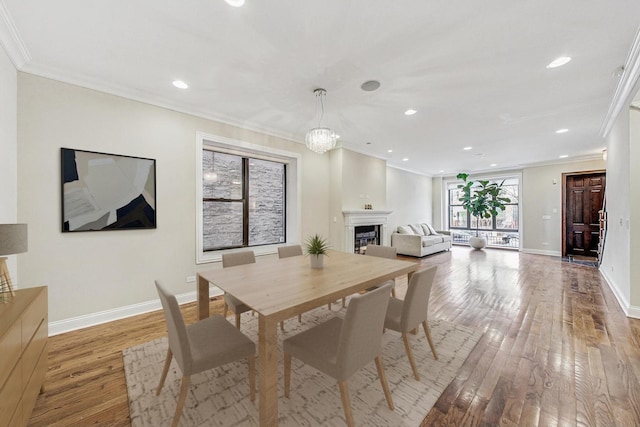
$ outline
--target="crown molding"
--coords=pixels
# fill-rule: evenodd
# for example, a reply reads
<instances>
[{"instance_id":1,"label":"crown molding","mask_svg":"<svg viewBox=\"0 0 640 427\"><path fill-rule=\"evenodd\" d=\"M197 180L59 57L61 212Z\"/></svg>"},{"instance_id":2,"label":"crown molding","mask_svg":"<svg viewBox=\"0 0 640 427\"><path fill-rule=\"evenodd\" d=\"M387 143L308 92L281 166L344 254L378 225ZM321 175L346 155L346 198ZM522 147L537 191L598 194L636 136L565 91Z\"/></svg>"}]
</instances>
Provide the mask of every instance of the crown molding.
<instances>
[{"instance_id":1,"label":"crown molding","mask_svg":"<svg viewBox=\"0 0 640 427\"><path fill-rule=\"evenodd\" d=\"M626 60L623 73L619 81L613 98L600 130L600 135L605 139L613 127L618 116L622 110L630 105L634 96L636 93L640 84L640 27L636 34L632 45Z\"/></svg>"},{"instance_id":2,"label":"crown molding","mask_svg":"<svg viewBox=\"0 0 640 427\"><path fill-rule=\"evenodd\" d=\"M14 65L19 71L23 66L31 61L31 56L22 39L4 2L0 0L0 44L3 48Z\"/></svg>"},{"instance_id":3,"label":"crown molding","mask_svg":"<svg viewBox=\"0 0 640 427\"><path fill-rule=\"evenodd\" d=\"M110 95L155 106L232 126L242 129L303 144L305 143L293 134L282 132L247 121L239 121L231 117L210 111L199 109L142 91L101 79L89 78L80 74L67 70L54 67L39 65L32 62L26 64L20 71L30 74L104 93Z\"/></svg>"}]
</instances>

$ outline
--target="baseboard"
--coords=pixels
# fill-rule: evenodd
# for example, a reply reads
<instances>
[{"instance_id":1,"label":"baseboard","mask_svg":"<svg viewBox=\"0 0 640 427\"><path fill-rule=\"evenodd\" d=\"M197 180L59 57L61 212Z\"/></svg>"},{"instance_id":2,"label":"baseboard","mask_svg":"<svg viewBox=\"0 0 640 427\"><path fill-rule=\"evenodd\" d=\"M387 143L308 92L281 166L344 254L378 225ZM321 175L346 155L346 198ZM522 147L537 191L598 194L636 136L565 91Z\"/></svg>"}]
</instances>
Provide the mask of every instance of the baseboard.
<instances>
[{"instance_id":1,"label":"baseboard","mask_svg":"<svg viewBox=\"0 0 640 427\"><path fill-rule=\"evenodd\" d=\"M50 322L48 325L49 331L49 336L53 336L68 332L117 320L154 311L161 309L161 304L159 299L154 300L89 314L62 320ZM186 293L177 295L176 296L179 304L183 304L196 301L197 297L196 291ZM210 296L216 296L224 294L218 287L210 287Z\"/></svg>"},{"instance_id":2,"label":"baseboard","mask_svg":"<svg viewBox=\"0 0 640 427\"><path fill-rule=\"evenodd\" d=\"M521 252L525 253L530 254L542 255L559 257L562 255L560 251L543 250L522 248Z\"/></svg>"},{"instance_id":3,"label":"baseboard","mask_svg":"<svg viewBox=\"0 0 640 427\"><path fill-rule=\"evenodd\" d=\"M617 287L615 285L615 281L610 278L604 269L600 268L599 270L608 286L614 295L619 305L627 317L635 318L640 319L640 307L630 305L630 303L626 300L625 296L621 294Z\"/></svg>"}]
</instances>

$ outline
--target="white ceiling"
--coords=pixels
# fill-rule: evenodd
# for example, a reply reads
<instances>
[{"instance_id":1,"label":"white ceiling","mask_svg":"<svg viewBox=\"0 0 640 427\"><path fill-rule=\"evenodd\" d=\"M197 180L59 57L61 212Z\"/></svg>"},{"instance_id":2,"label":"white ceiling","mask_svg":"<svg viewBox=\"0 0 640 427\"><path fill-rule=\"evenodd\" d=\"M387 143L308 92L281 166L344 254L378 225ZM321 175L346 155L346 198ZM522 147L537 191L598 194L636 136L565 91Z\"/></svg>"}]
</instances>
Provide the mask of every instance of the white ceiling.
<instances>
[{"instance_id":1,"label":"white ceiling","mask_svg":"<svg viewBox=\"0 0 640 427\"><path fill-rule=\"evenodd\" d=\"M341 137L342 146L388 160L388 164L431 175L454 174L458 171L481 171L510 168L555 161L564 153L571 159L599 156L606 142L598 135L619 79L613 74L625 61L640 22L640 3L636 0L463 0L406 0L393 2L380 0L247 0L244 8L232 8L222 0L0 0L5 22L15 30L12 39L23 47L21 70L157 104L303 142L305 132L316 125L314 87L327 89L327 122ZM571 56L573 61L563 67L547 70L546 65L559 56ZM371 78L382 82L376 92L362 92L360 85ZM170 84L175 79L185 80L191 88L180 91ZM419 111L411 117L403 114L409 107ZM555 134L559 128L569 128L569 133Z\"/></svg>"}]
</instances>

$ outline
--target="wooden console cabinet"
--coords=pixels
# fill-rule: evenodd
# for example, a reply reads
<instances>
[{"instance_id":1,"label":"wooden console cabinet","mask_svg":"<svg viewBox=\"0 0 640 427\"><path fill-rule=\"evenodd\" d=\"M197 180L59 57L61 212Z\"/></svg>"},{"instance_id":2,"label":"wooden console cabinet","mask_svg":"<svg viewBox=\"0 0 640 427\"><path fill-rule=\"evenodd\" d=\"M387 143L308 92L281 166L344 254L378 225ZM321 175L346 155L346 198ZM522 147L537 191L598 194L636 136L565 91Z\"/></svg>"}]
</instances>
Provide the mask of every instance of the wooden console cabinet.
<instances>
[{"instance_id":1,"label":"wooden console cabinet","mask_svg":"<svg viewBox=\"0 0 640 427\"><path fill-rule=\"evenodd\" d=\"M48 298L47 287L38 287L17 290L7 303L0 302L0 427L11 426L23 426L27 425L38 395L42 389L47 367L48 309Z\"/></svg>"}]
</instances>

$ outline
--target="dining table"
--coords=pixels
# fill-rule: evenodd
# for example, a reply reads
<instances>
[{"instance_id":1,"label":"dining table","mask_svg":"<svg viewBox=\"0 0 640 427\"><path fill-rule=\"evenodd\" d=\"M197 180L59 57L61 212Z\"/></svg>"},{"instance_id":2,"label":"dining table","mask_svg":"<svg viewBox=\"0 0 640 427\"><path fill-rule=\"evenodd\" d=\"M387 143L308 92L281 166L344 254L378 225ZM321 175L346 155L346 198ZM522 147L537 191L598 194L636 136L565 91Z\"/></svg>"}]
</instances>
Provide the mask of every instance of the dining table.
<instances>
[{"instance_id":1,"label":"dining table","mask_svg":"<svg viewBox=\"0 0 640 427\"><path fill-rule=\"evenodd\" d=\"M261 426L278 426L278 323L302 313L367 289L406 274L410 277L420 266L416 262L382 258L330 250L324 257L324 268L311 268L309 256L297 256L286 258L262 257L255 263L199 272L197 276L197 299L198 319L209 317L209 288L211 284L242 301L258 314L259 417Z\"/></svg>"}]
</instances>

